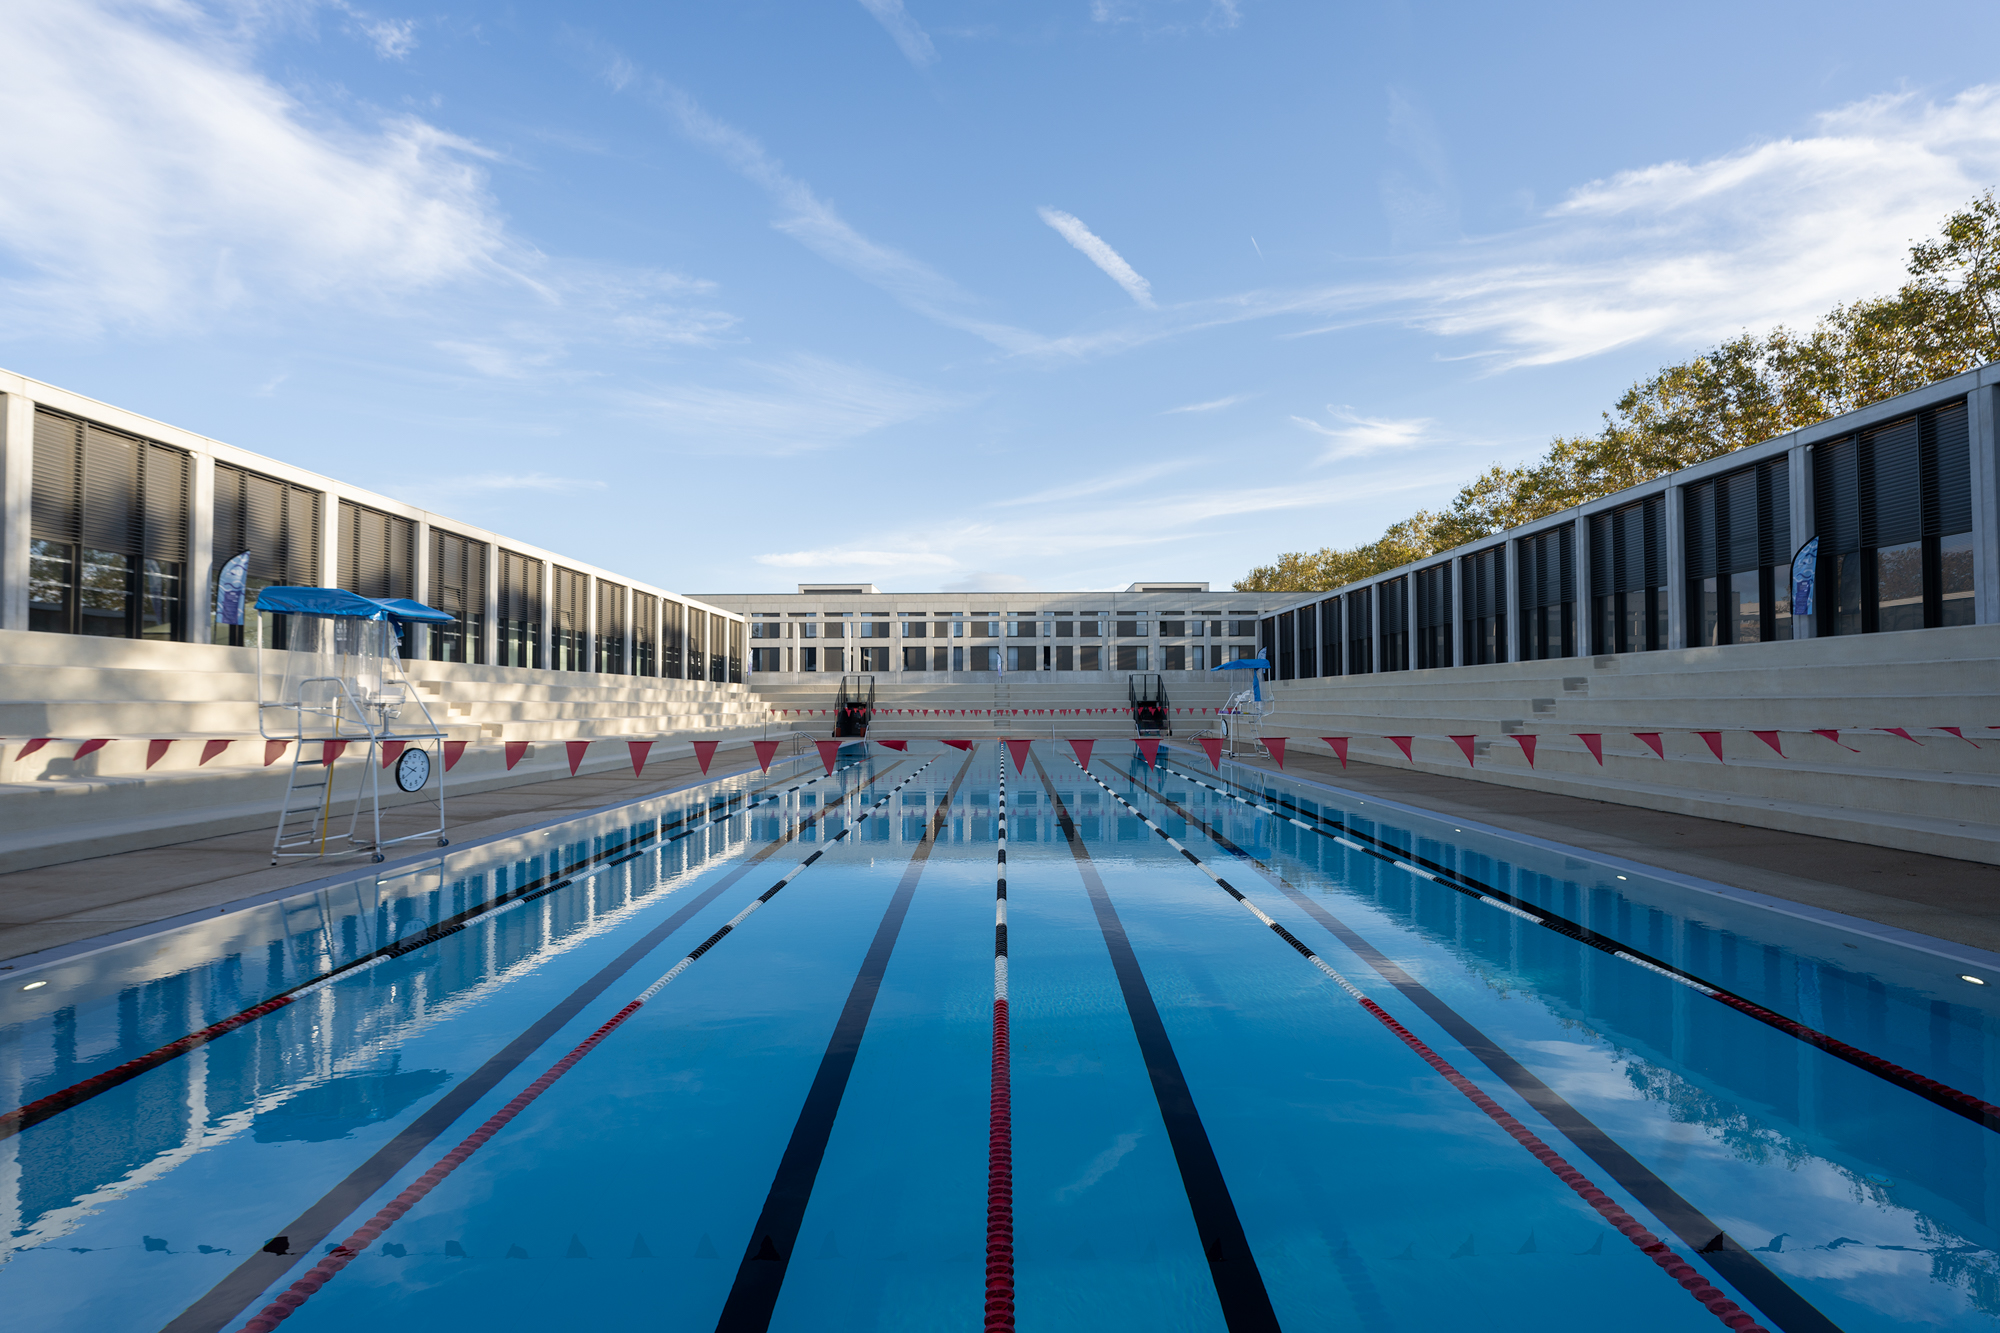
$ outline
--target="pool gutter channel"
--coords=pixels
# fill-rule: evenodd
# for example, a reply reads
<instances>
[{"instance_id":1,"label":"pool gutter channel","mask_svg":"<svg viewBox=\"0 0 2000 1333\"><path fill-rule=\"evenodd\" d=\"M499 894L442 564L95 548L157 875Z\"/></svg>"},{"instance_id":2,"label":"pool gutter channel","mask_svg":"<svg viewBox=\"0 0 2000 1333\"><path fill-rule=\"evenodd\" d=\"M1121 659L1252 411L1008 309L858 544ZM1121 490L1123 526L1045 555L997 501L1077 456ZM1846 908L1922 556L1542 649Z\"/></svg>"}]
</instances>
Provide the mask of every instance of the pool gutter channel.
<instances>
[{"instance_id":1,"label":"pool gutter channel","mask_svg":"<svg viewBox=\"0 0 2000 1333\"><path fill-rule=\"evenodd\" d=\"M379 1190L441 1134L605 990L768 857L797 839L803 830L827 818L907 761L898 759L845 795L792 827L686 903L666 921L654 927L464 1079L303 1212L284 1229L163 1328L163 1333L216 1333ZM266 1308L272 1328L305 1298L295 1288Z\"/></svg>"},{"instance_id":2,"label":"pool gutter channel","mask_svg":"<svg viewBox=\"0 0 2000 1333\"><path fill-rule=\"evenodd\" d=\"M1163 765L1164 770L1259 812L1378 859L1574 941L1663 976L1794 1039L1811 1046L1989 1130L2000 1133L2000 1106L1880 1057L1774 1011L1687 970L1499 888L1412 853L1397 854L1393 844L1349 827L1343 821L1303 809L1281 797L1265 796L1291 813L1290 817L1184 771ZM1343 837L1295 816L1303 814L1341 831ZM1350 840L1350 836L1374 844L1366 847Z\"/></svg>"},{"instance_id":3,"label":"pool gutter channel","mask_svg":"<svg viewBox=\"0 0 2000 1333\"><path fill-rule=\"evenodd\" d=\"M1249 862L1427 1014L1595 1162L1779 1326L1783 1333L1839 1333L1837 1325L1740 1245L1733 1245L1720 1227L1488 1037L1374 947L1204 821L1129 774L1127 780L1200 829L1215 845ZM1537 1159L1724 1324L1741 1333L1757 1333L1761 1326L1616 1202L1348 980L1109 785L1077 763L1083 773L1336 984Z\"/></svg>"},{"instance_id":4,"label":"pool gutter channel","mask_svg":"<svg viewBox=\"0 0 2000 1333\"><path fill-rule=\"evenodd\" d=\"M643 855L644 849L626 850L684 824L682 830L663 840L662 846L688 836L709 824L719 824L768 802L760 798L716 816L717 809L737 804L745 793L735 791L718 800L712 798L691 822L683 816L545 874L434 924L417 934L382 946L329 971L300 982L201 1029L25 1105L0 1114L0 1142L66 1111L325 987L454 935L481 918L489 919L572 884L572 875L599 862L599 871ZM816 776L767 799L772 802L823 779ZM774 783L753 795L762 798L778 784Z\"/></svg>"}]
</instances>

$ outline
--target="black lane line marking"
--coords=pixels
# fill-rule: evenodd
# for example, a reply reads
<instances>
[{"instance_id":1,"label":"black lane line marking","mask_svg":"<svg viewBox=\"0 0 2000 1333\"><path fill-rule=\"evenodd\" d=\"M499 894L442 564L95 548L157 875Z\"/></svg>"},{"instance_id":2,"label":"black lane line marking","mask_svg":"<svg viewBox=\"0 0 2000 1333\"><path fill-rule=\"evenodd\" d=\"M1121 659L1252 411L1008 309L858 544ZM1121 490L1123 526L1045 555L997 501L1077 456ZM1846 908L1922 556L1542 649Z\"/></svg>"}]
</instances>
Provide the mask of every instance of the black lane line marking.
<instances>
[{"instance_id":1,"label":"black lane line marking","mask_svg":"<svg viewBox=\"0 0 2000 1333\"><path fill-rule=\"evenodd\" d=\"M1234 1333L1281 1328L1209 1138L1129 939L1070 815L1040 759L1031 753L1038 775L1051 800L1095 911L1173 1148L1227 1327Z\"/></svg>"},{"instance_id":2,"label":"black lane line marking","mask_svg":"<svg viewBox=\"0 0 2000 1333\"><path fill-rule=\"evenodd\" d=\"M1560 915L1543 906L1411 852L1402 852L1392 843L1349 827L1341 820L1299 808L1295 803L1226 777L1224 782L1251 791L1297 815L1305 815L1373 845L1358 846L1293 816L1287 820L1295 826L1336 841L1600 951L1662 975L1767 1026L1995 1132L2000 1132L2000 1106L1921 1074L1778 1013L1683 968ZM1276 817L1285 817L1187 773L1164 765L1166 770L1226 797Z\"/></svg>"},{"instance_id":3,"label":"black lane line marking","mask_svg":"<svg viewBox=\"0 0 2000 1333\"><path fill-rule=\"evenodd\" d=\"M1197 828L1221 849L1249 864L1427 1014L1590 1157L1696 1253L1788 1333L1839 1333L1839 1326L1764 1264L1723 1232L1721 1227L1484 1033L1315 900L1190 811L1128 773L1127 780Z\"/></svg>"},{"instance_id":4,"label":"black lane line marking","mask_svg":"<svg viewBox=\"0 0 2000 1333\"><path fill-rule=\"evenodd\" d=\"M276 1011L317 989L456 934L480 918L570 885L572 874L604 861L604 868L637 858L645 849L618 854L686 823L687 829L664 839L662 846L688 836L707 823L720 823L766 802L753 799L740 810L727 809L745 796L735 792L711 799L696 815L691 812L564 866L439 921L416 934L388 944L319 975L280 990L264 1000L201 1029L8 1112L0 1113L0 1141L56 1116L257 1019ZM778 784L774 783L750 794L761 798ZM786 795L821 779L815 778L786 790Z\"/></svg>"},{"instance_id":5,"label":"black lane line marking","mask_svg":"<svg viewBox=\"0 0 2000 1333\"><path fill-rule=\"evenodd\" d=\"M737 1274L716 1326L718 1333L763 1333L769 1326L839 1109L886 969L936 837L949 818L953 802L969 770L973 758L969 753L914 853L883 916L846 1001L779 1164Z\"/></svg>"},{"instance_id":6,"label":"black lane line marking","mask_svg":"<svg viewBox=\"0 0 2000 1333\"><path fill-rule=\"evenodd\" d=\"M261 1252L251 1256L163 1328L163 1333L215 1333L318 1244L348 1216L590 1002L705 907L810 826L844 808L848 801L904 762L899 760L781 835L646 934L487 1061L285 1227L273 1233L290 1239L286 1255Z\"/></svg>"}]
</instances>

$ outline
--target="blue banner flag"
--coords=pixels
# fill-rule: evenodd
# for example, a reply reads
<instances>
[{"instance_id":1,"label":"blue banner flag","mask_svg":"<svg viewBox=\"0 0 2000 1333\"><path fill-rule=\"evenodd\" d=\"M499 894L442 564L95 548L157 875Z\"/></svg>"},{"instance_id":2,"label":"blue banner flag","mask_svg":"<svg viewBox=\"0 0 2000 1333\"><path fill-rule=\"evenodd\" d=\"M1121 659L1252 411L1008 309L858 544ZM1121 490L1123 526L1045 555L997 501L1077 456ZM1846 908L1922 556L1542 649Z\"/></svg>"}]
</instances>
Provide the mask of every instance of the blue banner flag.
<instances>
[{"instance_id":1,"label":"blue banner flag","mask_svg":"<svg viewBox=\"0 0 2000 1333\"><path fill-rule=\"evenodd\" d=\"M249 552L245 551L226 562L219 574L215 614L218 623L240 627L244 622L245 590Z\"/></svg>"},{"instance_id":2,"label":"blue banner flag","mask_svg":"<svg viewBox=\"0 0 2000 1333\"><path fill-rule=\"evenodd\" d=\"M1819 539L1816 535L1800 547L1792 562L1792 591L1791 610L1794 617L1814 615L1814 598Z\"/></svg>"}]
</instances>

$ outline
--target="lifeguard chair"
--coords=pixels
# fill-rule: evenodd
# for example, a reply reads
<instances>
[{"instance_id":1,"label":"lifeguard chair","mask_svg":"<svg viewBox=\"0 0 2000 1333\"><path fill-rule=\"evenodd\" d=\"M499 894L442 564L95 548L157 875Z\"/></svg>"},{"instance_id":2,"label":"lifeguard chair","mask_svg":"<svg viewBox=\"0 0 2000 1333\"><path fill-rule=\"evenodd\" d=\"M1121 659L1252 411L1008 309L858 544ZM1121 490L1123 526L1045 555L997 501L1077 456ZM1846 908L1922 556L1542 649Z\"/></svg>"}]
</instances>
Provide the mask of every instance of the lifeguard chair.
<instances>
[{"instance_id":1,"label":"lifeguard chair","mask_svg":"<svg viewBox=\"0 0 2000 1333\"><path fill-rule=\"evenodd\" d=\"M341 589L273 585L257 593L259 724L264 739L291 742L292 763L271 860L368 852L379 863L387 846L427 839L445 847L443 733L409 685L401 666L402 625L452 623L456 617L408 599L373 599ZM436 778L438 826L384 841L380 826L380 792L384 759L395 764L397 786L408 793L421 790ZM365 743L366 764L356 786L345 833L334 834L333 766L347 745ZM273 636L288 648L263 652L265 617L284 617L284 631ZM321 755L308 762L304 752L309 741L322 741ZM366 837L358 822L365 802L372 817ZM309 765L321 769L316 781L300 772ZM306 792L314 797L304 806L295 803Z\"/></svg>"}]
</instances>

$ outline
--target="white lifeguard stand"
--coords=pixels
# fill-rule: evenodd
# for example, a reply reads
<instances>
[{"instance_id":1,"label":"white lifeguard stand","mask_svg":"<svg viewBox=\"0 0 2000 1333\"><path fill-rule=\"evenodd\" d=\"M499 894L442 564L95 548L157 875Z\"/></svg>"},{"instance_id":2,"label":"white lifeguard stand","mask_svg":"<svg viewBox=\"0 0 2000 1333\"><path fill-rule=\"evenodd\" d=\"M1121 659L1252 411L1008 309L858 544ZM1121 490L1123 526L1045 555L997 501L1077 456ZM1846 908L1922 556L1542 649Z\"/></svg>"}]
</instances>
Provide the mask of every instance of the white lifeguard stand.
<instances>
[{"instance_id":1,"label":"white lifeguard stand","mask_svg":"<svg viewBox=\"0 0 2000 1333\"><path fill-rule=\"evenodd\" d=\"M1218 714L1221 730L1229 754L1234 755L1240 742L1248 740L1253 746L1262 747L1262 721L1275 706L1263 697L1261 691L1262 672L1269 669L1269 661L1260 657L1226 662L1210 668L1211 671L1236 670L1254 671L1250 688L1231 695Z\"/></svg>"},{"instance_id":2,"label":"white lifeguard stand","mask_svg":"<svg viewBox=\"0 0 2000 1333\"><path fill-rule=\"evenodd\" d=\"M451 623L456 617L407 599L374 599L336 588L275 586L258 590L256 601L260 731L265 739L291 742L292 762L285 800L273 843L272 860L368 852L379 863L387 846L428 838L445 847L443 733L404 677L400 659L401 625ZM420 790L434 778L437 785L438 826L384 841L380 826L380 794L384 751L390 749L401 779L415 780L422 759L421 780L404 790ZM356 785L345 834L334 834L333 777L340 750L365 742L365 766ZM264 617L283 617L282 649L263 651ZM371 813L370 836L363 836L358 822L365 801ZM319 755L309 761L304 751L311 741L323 742ZM302 768L319 767L318 780L301 780ZM306 806L295 805L298 795L310 792L314 798ZM298 830L299 817L308 816L303 833Z\"/></svg>"}]
</instances>

